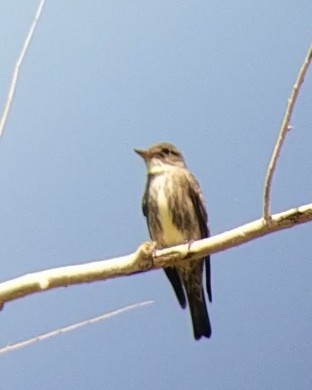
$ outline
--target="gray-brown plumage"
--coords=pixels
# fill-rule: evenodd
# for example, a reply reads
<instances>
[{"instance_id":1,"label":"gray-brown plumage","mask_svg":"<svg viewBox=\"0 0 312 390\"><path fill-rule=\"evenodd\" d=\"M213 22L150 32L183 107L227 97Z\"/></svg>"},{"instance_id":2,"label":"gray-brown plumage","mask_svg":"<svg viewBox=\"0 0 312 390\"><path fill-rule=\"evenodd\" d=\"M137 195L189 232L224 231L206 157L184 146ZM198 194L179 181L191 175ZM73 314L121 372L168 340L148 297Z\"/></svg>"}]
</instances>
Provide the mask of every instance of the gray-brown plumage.
<instances>
[{"instance_id":1,"label":"gray-brown plumage","mask_svg":"<svg viewBox=\"0 0 312 390\"><path fill-rule=\"evenodd\" d=\"M207 215L203 197L198 182L188 169L181 154L174 145L167 143L162 143L153 146L146 150L134 149L145 161L147 168L147 182L143 200L143 213L146 218L151 239L156 242L158 249L209 237L209 230L207 224ZM186 308L186 297L189 304L195 340L203 337L211 337L211 328L203 288L202 276L204 264L206 271L206 287L209 300L212 301L210 267L210 259L208 255L205 259L190 262L184 261L176 266L163 268L171 283L181 307Z\"/></svg>"}]
</instances>

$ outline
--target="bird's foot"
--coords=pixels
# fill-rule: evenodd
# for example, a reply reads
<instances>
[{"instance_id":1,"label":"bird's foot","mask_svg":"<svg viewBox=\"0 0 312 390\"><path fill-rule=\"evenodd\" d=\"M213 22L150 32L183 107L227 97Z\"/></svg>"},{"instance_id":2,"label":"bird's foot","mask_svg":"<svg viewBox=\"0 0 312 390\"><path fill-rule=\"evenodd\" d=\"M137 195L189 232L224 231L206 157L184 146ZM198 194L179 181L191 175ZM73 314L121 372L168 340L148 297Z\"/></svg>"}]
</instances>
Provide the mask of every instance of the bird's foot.
<instances>
[{"instance_id":1,"label":"bird's foot","mask_svg":"<svg viewBox=\"0 0 312 390\"><path fill-rule=\"evenodd\" d=\"M191 247L195 240L189 240L191 241L187 241L188 246L187 253L185 257L187 257L189 255L191 248Z\"/></svg>"}]
</instances>

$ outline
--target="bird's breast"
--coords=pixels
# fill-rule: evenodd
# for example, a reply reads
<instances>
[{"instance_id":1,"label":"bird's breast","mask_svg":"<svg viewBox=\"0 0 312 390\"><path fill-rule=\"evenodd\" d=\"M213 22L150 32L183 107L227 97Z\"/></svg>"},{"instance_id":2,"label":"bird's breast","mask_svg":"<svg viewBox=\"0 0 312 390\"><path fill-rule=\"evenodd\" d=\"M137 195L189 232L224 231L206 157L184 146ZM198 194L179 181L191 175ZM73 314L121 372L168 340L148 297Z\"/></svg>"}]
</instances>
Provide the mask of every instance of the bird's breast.
<instances>
[{"instance_id":1,"label":"bird's breast","mask_svg":"<svg viewBox=\"0 0 312 390\"><path fill-rule=\"evenodd\" d=\"M155 199L155 205L157 209L153 210L158 214L154 216L158 219L161 229L155 234L153 238L162 246L171 246L183 243L187 240L187 238L184 231L178 228L174 222L172 206L175 202L173 201L169 202L169 198L176 196L174 187L174 183L170 182L170 176L165 174L157 176L153 180L150 190L151 191L150 196Z\"/></svg>"}]
</instances>

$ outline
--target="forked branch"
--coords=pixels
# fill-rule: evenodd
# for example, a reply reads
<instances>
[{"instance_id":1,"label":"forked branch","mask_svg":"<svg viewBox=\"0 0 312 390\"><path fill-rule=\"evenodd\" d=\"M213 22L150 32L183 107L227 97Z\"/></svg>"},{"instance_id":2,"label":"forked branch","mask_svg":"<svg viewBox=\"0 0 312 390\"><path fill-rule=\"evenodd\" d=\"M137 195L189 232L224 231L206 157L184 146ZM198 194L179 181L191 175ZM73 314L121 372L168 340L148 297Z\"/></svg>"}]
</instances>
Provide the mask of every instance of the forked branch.
<instances>
[{"instance_id":1,"label":"forked branch","mask_svg":"<svg viewBox=\"0 0 312 390\"><path fill-rule=\"evenodd\" d=\"M307 71L312 59L312 44L309 49L305 59L301 67L299 72L290 97L288 100L286 111L284 115L282 123L276 143L271 157L267 171L264 188L264 196L263 217L266 222L270 222L271 215L270 204L272 179L275 171L278 158L283 144L285 139L288 132L291 128L290 121L300 89Z\"/></svg>"}]
</instances>

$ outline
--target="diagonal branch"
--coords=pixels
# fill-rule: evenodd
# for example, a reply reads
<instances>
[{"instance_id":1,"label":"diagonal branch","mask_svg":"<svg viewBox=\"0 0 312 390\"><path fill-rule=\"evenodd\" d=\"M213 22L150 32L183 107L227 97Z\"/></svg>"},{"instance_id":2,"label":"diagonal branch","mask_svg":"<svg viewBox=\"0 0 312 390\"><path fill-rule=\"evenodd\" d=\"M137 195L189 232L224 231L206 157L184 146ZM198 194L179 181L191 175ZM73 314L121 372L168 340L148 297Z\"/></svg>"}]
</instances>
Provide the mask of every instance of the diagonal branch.
<instances>
[{"instance_id":1,"label":"diagonal branch","mask_svg":"<svg viewBox=\"0 0 312 390\"><path fill-rule=\"evenodd\" d=\"M45 0L40 0L40 2L33 21L29 31L23 45L21 52L15 65L14 71L12 77L4 110L0 119L0 139L3 133L5 125L11 108L12 103L16 88L17 81L19 76L19 71L24 59L26 53L33 36L35 30L45 3Z\"/></svg>"},{"instance_id":2,"label":"diagonal branch","mask_svg":"<svg viewBox=\"0 0 312 390\"><path fill-rule=\"evenodd\" d=\"M288 99L288 103L277 140L273 151L269 165L267 171L264 188L264 198L263 217L267 223L268 221L269 223L271 214L270 207L270 196L272 180L273 176L281 149L287 133L291 128L290 121L297 98L302 84L307 71L312 59L312 46L310 46L309 50L298 74L297 79L293 88L290 98Z\"/></svg>"},{"instance_id":3,"label":"diagonal branch","mask_svg":"<svg viewBox=\"0 0 312 390\"><path fill-rule=\"evenodd\" d=\"M260 237L307 222L312 221L312 203L274 215L269 225L262 218L213 237L193 242L190 248L188 243L165 249L154 251L153 243L142 244L133 254L117 258L51 269L26 275L4 282L0 284L0 302L1 306L10 301L32 294L60 287L104 280L133 274L172 265L179 261L189 260L194 261L204 257L208 254L215 253L243 244Z\"/></svg>"},{"instance_id":4,"label":"diagonal branch","mask_svg":"<svg viewBox=\"0 0 312 390\"><path fill-rule=\"evenodd\" d=\"M46 340L46 339L78 329L87 325L90 325L100 321L108 319L121 314L128 311L151 304L154 301L145 301L126 306L107 313L103 314L99 316L88 319L62 328L51 331L17 343L0 348L0 355L19 349L23 348L40 341Z\"/></svg>"}]
</instances>

